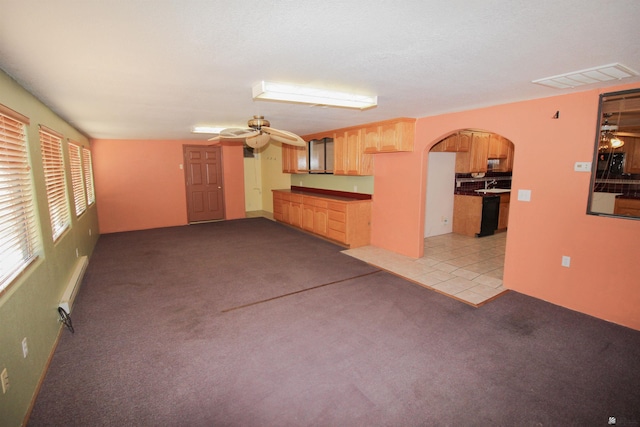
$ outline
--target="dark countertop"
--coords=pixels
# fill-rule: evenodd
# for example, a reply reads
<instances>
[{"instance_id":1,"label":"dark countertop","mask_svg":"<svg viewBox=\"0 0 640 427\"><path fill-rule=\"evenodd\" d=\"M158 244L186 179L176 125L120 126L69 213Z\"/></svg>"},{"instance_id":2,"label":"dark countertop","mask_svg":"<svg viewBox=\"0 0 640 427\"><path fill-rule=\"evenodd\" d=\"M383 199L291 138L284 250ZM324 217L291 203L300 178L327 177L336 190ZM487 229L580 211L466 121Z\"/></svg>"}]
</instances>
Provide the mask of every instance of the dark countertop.
<instances>
[{"instance_id":1,"label":"dark countertop","mask_svg":"<svg viewBox=\"0 0 640 427\"><path fill-rule=\"evenodd\" d=\"M292 189L283 189L271 190L287 193L319 197L332 200L352 202L366 200L371 200L371 195L360 193L353 193L330 190L326 190L309 188L292 186Z\"/></svg>"},{"instance_id":2,"label":"dark countertop","mask_svg":"<svg viewBox=\"0 0 640 427\"><path fill-rule=\"evenodd\" d=\"M501 194L510 194L510 192L508 193L507 192L503 193L488 193L476 192L472 190L467 191L455 190L454 195L472 196L479 197L489 197L500 196Z\"/></svg>"}]
</instances>

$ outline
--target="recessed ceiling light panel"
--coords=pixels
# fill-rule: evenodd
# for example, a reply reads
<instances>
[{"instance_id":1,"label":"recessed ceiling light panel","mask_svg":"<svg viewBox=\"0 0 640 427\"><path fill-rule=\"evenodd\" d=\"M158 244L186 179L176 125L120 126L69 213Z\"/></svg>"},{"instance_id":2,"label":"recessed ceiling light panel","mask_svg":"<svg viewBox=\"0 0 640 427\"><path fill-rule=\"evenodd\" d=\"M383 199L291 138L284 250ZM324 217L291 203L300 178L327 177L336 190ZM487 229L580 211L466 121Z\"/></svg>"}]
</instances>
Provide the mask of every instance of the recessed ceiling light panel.
<instances>
[{"instance_id":1,"label":"recessed ceiling light panel","mask_svg":"<svg viewBox=\"0 0 640 427\"><path fill-rule=\"evenodd\" d=\"M278 101L348 108L365 109L377 106L377 96L371 96L332 91L290 84L269 82L263 81L253 87L253 99Z\"/></svg>"},{"instance_id":2,"label":"recessed ceiling light panel","mask_svg":"<svg viewBox=\"0 0 640 427\"><path fill-rule=\"evenodd\" d=\"M559 75L536 80L532 81L533 83L560 89L571 88L588 84L592 84L607 81L622 79L638 75L639 73L621 64L616 63Z\"/></svg>"}]
</instances>

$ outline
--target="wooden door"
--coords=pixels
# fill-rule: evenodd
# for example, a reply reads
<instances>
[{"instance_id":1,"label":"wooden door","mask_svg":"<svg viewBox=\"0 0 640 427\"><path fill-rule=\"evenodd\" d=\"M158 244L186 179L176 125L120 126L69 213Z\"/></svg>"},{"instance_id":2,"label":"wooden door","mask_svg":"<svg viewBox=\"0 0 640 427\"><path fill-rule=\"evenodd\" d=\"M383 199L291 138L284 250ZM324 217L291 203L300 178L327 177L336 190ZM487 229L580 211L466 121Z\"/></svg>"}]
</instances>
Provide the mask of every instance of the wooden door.
<instances>
[{"instance_id":1,"label":"wooden door","mask_svg":"<svg viewBox=\"0 0 640 427\"><path fill-rule=\"evenodd\" d=\"M188 222L194 222L224 219L224 200L221 150L220 146L213 147L207 146L183 146L185 167L185 174L187 201Z\"/></svg>"}]
</instances>

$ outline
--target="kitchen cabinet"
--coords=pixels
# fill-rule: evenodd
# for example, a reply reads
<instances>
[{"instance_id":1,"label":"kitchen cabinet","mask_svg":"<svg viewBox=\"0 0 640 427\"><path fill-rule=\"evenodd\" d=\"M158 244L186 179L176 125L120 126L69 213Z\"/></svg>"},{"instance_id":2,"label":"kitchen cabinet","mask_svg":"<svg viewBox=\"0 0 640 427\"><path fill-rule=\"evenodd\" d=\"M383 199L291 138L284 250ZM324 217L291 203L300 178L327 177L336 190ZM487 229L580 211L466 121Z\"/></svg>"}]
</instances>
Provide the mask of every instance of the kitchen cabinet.
<instances>
[{"instance_id":1,"label":"kitchen cabinet","mask_svg":"<svg viewBox=\"0 0 640 427\"><path fill-rule=\"evenodd\" d=\"M465 131L458 133L463 137L471 140L469 152L458 152L456 159L456 164L455 173L482 173L487 172L487 166L490 134L483 132L474 132Z\"/></svg>"},{"instance_id":2,"label":"kitchen cabinet","mask_svg":"<svg viewBox=\"0 0 640 427\"><path fill-rule=\"evenodd\" d=\"M388 121L373 123L368 125L363 128L364 142L364 152L368 154L398 152L408 152L413 151L415 127L415 119L403 118Z\"/></svg>"},{"instance_id":3,"label":"kitchen cabinet","mask_svg":"<svg viewBox=\"0 0 640 427\"><path fill-rule=\"evenodd\" d=\"M498 230L502 231L507 229L508 224L508 220L510 200L510 193L504 193L500 195L500 204L498 222Z\"/></svg>"},{"instance_id":4,"label":"kitchen cabinet","mask_svg":"<svg viewBox=\"0 0 640 427\"><path fill-rule=\"evenodd\" d=\"M499 135L495 134L490 134L489 141L488 152L487 159L507 159L509 141L503 137Z\"/></svg>"},{"instance_id":5,"label":"kitchen cabinet","mask_svg":"<svg viewBox=\"0 0 640 427\"><path fill-rule=\"evenodd\" d=\"M430 151L435 152L468 152L470 148L471 141L471 137L467 134L461 135L460 133L456 133L444 139L435 145Z\"/></svg>"},{"instance_id":6,"label":"kitchen cabinet","mask_svg":"<svg viewBox=\"0 0 640 427\"><path fill-rule=\"evenodd\" d=\"M326 237L328 233L328 201L317 197L303 196L303 200L302 204L303 208L303 217L302 228L308 231L312 232L321 236Z\"/></svg>"},{"instance_id":7,"label":"kitchen cabinet","mask_svg":"<svg viewBox=\"0 0 640 427\"><path fill-rule=\"evenodd\" d=\"M367 199L362 200L316 194L308 194L294 193L289 190L273 190L274 219L350 247L364 246L370 244L371 200Z\"/></svg>"},{"instance_id":8,"label":"kitchen cabinet","mask_svg":"<svg viewBox=\"0 0 640 427\"><path fill-rule=\"evenodd\" d=\"M622 148L625 152L625 161L624 172L632 174L640 174L640 138L630 137L625 137L621 139L623 139L625 143Z\"/></svg>"},{"instance_id":9,"label":"kitchen cabinet","mask_svg":"<svg viewBox=\"0 0 640 427\"><path fill-rule=\"evenodd\" d=\"M615 201L614 210L614 214L617 215L629 216L640 217L640 199L621 198L619 196Z\"/></svg>"},{"instance_id":10,"label":"kitchen cabinet","mask_svg":"<svg viewBox=\"0 0 640 427\"><path fill-rule=\"evenodd\" d=\"M286 144L282 144L282 169L283 173L292 173L290 174L305 173L308 171L308 158L307 147L294 146Z\"/></svg>"},{"instance_id":11,"label":"kitchen cabinet","mask_svg":"<svg viewBox=\"0 0 640 427\"><path fill-rule=\"evenodd\" d=\"M454 195L454 208L452 226L453 233L466 235L474 238L481 228L482 212L482 197L480 196Z\"/></svg>"},{"instance_id":12,"label":"kitchen cabinet","mask_svg":"<svg viewBox=\"0 0 640 427\"><path fill-rule=\"evenodd\" d=\"M333 137L334 141L334 175L373 175L373 162L372 155L364 153L364 128L352 128L335 133Z\"/></svg>"}]
</instances>

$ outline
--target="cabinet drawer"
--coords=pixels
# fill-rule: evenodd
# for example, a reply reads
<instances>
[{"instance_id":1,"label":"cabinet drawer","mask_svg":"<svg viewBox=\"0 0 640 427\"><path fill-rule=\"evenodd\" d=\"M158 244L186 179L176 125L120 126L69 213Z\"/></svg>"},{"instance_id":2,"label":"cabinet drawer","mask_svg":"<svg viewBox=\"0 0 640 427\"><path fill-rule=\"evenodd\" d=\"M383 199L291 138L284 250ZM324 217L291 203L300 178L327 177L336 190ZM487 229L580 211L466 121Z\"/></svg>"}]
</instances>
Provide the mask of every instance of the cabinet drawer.
<instances>
[{"instance_id":1,"label":"cabinet drawer","mask_svg":"<svg viewBox=\"0 0 640 427\"><path fill-rule=\"evenodd\" d=\"M332 210L330 211L346 212L347 208L345 204L344 203L332 202L328 202L328 209Z\"/></svg>"},{"instance_id":2,"label":"cabinet drawer","mask_svg":"<svg viewBox=\"0 0 640 427\"><path fill-rule=\"evenodd\" d=\"M334 240L344 243L346 243L346 233L334 230L330 228L328 230L327 237Z\"/></svg>"},{"instance_id":3,"label":"cabinet drawer","mask_svg":"<svg viewBox=\"0 0 640 427\"><path fill-rule=\"evenodd\" d=\"M330 217L328 223L328 229L333 230L345 233L346 231L346 226L345 222L341 221L332 220Z\"/></svg>"},{"instance_id":4,"label":"cabinet drawer","mask_svg":"<svg viewBox=\"0 0 640 427\"><path fill-rule=\"evenodd\" d=\"M294 203L302 203L303 199L303 196L298 194L290 194L290 201Z\"/></svg>"},{"instance_id":5,"label":"cabinet drawer","mask_svg":"<svg viewBox=\"0 0 640 427\"><path fill-rule=\"evenodd\" d=\"M344 224L346 221L346 213L342 212L332 211L334 210L329 210L328 213L328 217L330 221L333 221L340 222Z\"/></svg>"}]
</instances>

